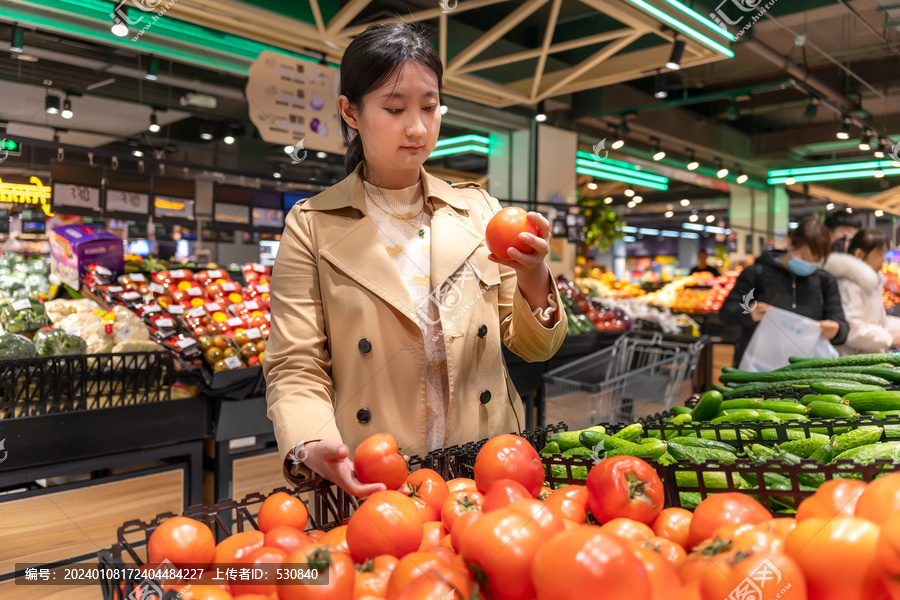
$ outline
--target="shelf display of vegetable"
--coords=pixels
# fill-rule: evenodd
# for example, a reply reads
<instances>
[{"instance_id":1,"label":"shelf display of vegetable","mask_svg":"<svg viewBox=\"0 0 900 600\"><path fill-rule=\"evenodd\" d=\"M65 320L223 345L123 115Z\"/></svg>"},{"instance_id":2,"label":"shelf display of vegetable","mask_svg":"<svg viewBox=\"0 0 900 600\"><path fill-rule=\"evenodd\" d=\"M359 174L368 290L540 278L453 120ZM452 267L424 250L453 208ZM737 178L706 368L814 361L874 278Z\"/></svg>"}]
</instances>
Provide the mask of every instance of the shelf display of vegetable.
<instances>
[{"instance_id":1,"label":"shelf display of vegetable","mask_svg":"<svg viewBox=\"0 0 900 600\"><path fill-rule=\"evenodd\" d=\"M67 355L85 354L87 350L87 343L80 336L72 335L61 329L51 329L38 331L33 340L38 357Z\"/></svg>"},{"instance_id":2,"label":"shelf display of vegetable","mask_svg":"<svg viewBox=\"0 0 900 600\"><path fill-rule=\"evenodd\" d=\"M0 301L0 324L5 332L19 334L30 333L48 325L49 321L42 304L39 300L28 298L23 298L16 300L8 300Z\"/></svg>"},{"instance_id":3,"label":"shelf display of vegetable","mask_svg":"<svg viewBox=\"0 0 900 600\"><path fill-rule=\"evenodd\" d=\"M24 336L10 333L0 335L0 359L15 359L30 358L36 356L36 349L34 343Z\"/></svg>"},{"instance_id":4,"label":"shelf display of vegetable","mask_svg":"<svg viewBox=\"0 0 900 600\"><path fill-rule=\"evenodd\" d=\"M576 335L596 332L594 331L615 332L624 331L631 327L631 321L621 310L615 309L610 310L600 302L589 300L567 276L561 274L557 279L557 284L566 313L569 327L569 335Z\"/></svg>"}]
</instances>

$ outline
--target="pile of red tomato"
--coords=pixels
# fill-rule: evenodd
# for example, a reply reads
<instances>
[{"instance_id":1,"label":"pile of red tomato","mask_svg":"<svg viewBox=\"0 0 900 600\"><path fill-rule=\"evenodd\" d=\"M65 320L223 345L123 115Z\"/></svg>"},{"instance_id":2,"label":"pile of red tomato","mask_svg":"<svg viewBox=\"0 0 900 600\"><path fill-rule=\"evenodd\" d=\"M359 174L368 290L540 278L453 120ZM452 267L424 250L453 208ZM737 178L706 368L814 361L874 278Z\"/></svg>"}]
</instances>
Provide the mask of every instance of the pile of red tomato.
<instances>
[{"instance_id":1,"label":"pile of red tomato","mask_svg":"<svg viewBox=\"0 0 900 600\"><path fill-rule=\"evenodd\" d=\"M639 458L621 456L605 459L592 468L584 486L573 485L553 491L545 487L541 460L533 447L519 436L505 435L488 440L476 457L473 479L445 480L430 468L408 472L391 435L370 437L357 451L353 463L362 480L398 487L370 495L346 523L329 531L307 530L307 511L300 499L276 492L263 503L258 516L259 530L236 534L216 545L206 525L181 516L167 520L150 536L150 565L166 560L176 564L315 564L328 571L328 585L191 585L181 593L185 600L458 600L478 598L493 600L607 599L612 600L877 600L900 600L900 474L887 475L869 484L850 479L829 481L800 505L795 518L776 518L754 498L737 492L711 495L692 512L678 508L664 508L663 485L654 469Z\"/></svg>"}]
</instances>

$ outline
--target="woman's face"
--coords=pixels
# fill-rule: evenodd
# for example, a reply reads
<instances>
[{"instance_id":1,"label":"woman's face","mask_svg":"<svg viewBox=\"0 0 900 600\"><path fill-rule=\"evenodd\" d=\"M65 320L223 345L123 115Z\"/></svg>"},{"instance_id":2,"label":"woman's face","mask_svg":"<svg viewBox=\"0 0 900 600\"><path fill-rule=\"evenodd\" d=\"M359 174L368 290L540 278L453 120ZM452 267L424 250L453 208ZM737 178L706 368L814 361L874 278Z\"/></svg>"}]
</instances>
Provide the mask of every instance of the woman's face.
<instances>
[{"instance_id":1,"label":"woman's face","mask_svg":"<svg viewBox=\"0 0 900 600\"><path fill-rule=\"evenodd\" d=\"M822 257L813 252L807 244L794 249L793 244L789 242L789 254L788 258L795 256L801 260L811 263L818 263L822 261Z\"/></svg>"},{"instance_id":2,"label":"woman's face","mask_svg":"<svg viewBox=\"0 0 900 600\"><path fill-rule=\"evenodd\" d=\"M866 254L860 249L854 250L854 255L865 262L877 272L880 272L883 266L887 248L877 248Z\"/></svg>"},{"instance_id":3,"label":"woman's face","mask_svg":"<svg viewBox=\"0 0 900 600\"><path fill-rule=\"evenodd\" d=\"M342 112L349 125L358 131L361 138L367 164L387 182L403 173L416 172L434 149L440 131L441 119L437 77L431 70L414 61L408 61L380 87L367 94L363 99L361 107L350 107L345 96L341 97Z\"/></svg>"}]
</instances>

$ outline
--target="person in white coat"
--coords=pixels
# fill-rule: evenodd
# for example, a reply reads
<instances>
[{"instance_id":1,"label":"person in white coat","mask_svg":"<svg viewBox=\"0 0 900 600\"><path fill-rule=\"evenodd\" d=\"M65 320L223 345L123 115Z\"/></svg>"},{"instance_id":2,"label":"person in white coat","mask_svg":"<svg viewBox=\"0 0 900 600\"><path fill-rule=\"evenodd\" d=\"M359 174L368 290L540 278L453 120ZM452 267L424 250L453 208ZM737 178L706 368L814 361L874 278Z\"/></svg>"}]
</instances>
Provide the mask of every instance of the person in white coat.
<instances>
[{"instance_id":1,"label":"person in white coat","mask_svg":"<svg viewBox=\"0 0 900 600\"><path fill-rule=\"evenodd\" d=\"M887 316L883 304L883 289L886 277L882 274L885 253L888 247L888 240L884 233L875 229L866 229L858 232L850 242L847 253L831 253L823 268L834 276L838 283L843 311L850 328L845 343L835 347L841 355L887 352L891 349L900 347L900 319Z\"/></svg>"}]
</instances>

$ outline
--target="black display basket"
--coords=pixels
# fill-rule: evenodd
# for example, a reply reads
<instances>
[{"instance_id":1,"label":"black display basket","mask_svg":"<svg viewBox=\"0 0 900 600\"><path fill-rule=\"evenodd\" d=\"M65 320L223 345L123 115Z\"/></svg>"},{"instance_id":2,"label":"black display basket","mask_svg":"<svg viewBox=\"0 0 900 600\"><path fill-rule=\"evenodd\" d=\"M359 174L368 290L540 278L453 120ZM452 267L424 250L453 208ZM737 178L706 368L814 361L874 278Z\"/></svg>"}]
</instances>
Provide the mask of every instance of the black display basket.
<instances>
[{"instance_id":1,"label":"black display basket","mask_svg":"<svg viewBox=\"0 0 900 600\"><path fill-rule=\"evenodd\" d=\"M171 356L165 352L137 352L131 353L77 355L0 360L0 420L84 410L90 410L164 401L170 400L174 369Z\"/></svg>"}]
</instances>

